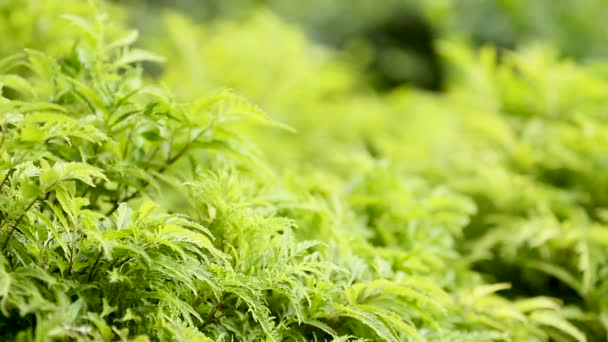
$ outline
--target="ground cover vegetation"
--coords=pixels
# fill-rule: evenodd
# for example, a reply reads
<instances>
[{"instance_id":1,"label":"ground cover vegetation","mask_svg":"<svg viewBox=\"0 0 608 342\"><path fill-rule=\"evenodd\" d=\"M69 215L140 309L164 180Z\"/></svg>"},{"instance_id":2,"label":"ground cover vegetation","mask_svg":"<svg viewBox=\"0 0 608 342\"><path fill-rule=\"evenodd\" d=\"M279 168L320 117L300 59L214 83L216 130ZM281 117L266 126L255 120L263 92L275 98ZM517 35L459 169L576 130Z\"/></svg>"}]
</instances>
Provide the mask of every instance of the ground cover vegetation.
<instances>
[{"instance_id":1,"label":"ground cover vegetation","mask_svg":"<svg viewBox=\"0 0 608 342\"><path fill-rule=\"evenodd\" d=\"M140 33L131 26L142 21L136 12L129 17L127 5L100 1L8 0L0 6L0 152L0 339L11 341L604 341L608 330L608 137L608 69L597 49L585 49L584 40L602 46L601 23L578 20L580 13L601 14L602 1L569 2L551 11L569 11L570 17L555 16L540 23L521 15L524 1L487 2L473 7L489 17L511 18L518 30L503 31L513 42L501 47L474 45L482 41L471 27L455 29L465 11L451 2L419 1L408 5L424 14L437 35L431 45L441 62L441 89L435 89L404 71L405 86L378 87L375 39L327 46L306 33L330 30L306 16L302 8L239 1L202 21L173 10L160 11ZM581 41L568 38L571 32L585 32ZM552 8L550 2L538 1L539 8ZM376 15L354 5L350 10ZM376 25L368 18L359 25Z\"/></svg>"}]
</instances>

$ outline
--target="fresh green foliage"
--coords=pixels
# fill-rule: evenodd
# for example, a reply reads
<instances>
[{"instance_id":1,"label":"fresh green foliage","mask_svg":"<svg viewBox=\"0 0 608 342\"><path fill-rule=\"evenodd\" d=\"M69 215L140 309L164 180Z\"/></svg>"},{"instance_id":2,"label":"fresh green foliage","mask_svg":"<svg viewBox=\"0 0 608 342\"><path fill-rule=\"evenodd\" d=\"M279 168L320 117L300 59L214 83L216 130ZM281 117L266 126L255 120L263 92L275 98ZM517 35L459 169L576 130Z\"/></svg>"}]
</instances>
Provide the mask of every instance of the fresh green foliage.
<instances>
[{"instance_id":1,"label":"fresh green foliage","mask_svg":"<svg viewBox=\"0 0 608 342\"><path fill-rule=\"evenodd\" d=\"M139 35L123 27L120 8L110 8L107 16L104 3L78 4L44 1L41 7L9 0L6 13L18 13L31 24L10 26L18 33L0 56L0 335L2 340L37 341L588 341L605 339L608 326L608 244L605 188L608 123L605 116L608 69L601 65L583 66L559 59L548 47L534 47L505 57L499 64L492 48L478 52L452 41L441 44L451 74L448 93L431 95L411 88L378 95L362 83L360 68L346 55L312 44L296 29L265 10L240 23L220 21L198 26L175 12L166 16L166 33L144 39L150 51L134 46ZM27 28L42 17L51 23L40 42ZM145 77L143 65L162 64L160 80Z\"/></svg>"}]
</instances>

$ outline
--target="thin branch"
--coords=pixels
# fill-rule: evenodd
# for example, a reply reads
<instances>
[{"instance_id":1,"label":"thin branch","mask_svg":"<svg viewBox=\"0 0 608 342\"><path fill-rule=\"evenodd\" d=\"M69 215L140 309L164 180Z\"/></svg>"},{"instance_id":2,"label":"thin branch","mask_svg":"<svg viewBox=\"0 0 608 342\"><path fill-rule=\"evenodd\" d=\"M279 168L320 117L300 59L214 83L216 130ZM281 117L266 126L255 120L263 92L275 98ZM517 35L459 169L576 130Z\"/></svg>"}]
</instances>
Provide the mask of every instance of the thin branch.
<instances>
[{"instance_id":1,"label":"thin branch","mask_svg":"<svg viewBox=\"0 0 608 342\"><path fill-rule=\"evenodd\" d=\"M132 259L134 258L131 257L127 257L127 258L119 263L114 267L117 267L118 268L122 266L128 262Z\"/></svg>"},{"instance_id":2,"label":"thin branch","mask_svg":"<svg viewBox=\"0 0 608 342\"><path fill-rule=\"evenodd\" d=\"M7 182L10 177L12 174L16 170L13 166L7 173L3 179L0 183L0 190L2 189Z\"/></svg>"},{"instance_id":3,"label":"thin branch","mask_svg":"<svg viewBox=\"0 0 608 342\"><path fill-rule=\"evenodd\" d=\"M119 262L118 263L118 259L114 259L114 261L108 266L108 270L115 268L121 267L123 265L127 262L131 260L133 258L129 256L123 260Z\"/></svg>"},{"instance_id":4,"label":"thin branch","mask_svg":"<svg viewBox=\"0 0 608 342\"><path fill-rule=\"evenodd\" d=\"M192 144L195 142L205 133L212 127L210 125L209 127L205 129L200 132L191 140L186 144L172 157L168 158L164 166L159 169L158 172L160 173L164 172L167 168L171 166L178 160L185 155L187 151L191 148Z\"/></svg>"},{"instance_id":5,"label":"thin branch","mask_svg":"<svg viewBox=\"0 0 608 342\"><path fill-rule=\"evenodd\" d=\"M72 222L72 228L73 230L71 239L70 244L70 258L68 267L67 272L68 275L71 275L71 273L75 259L76 242L76 238L77 228L76 222Z\"/></svg>"},{"instance_id":6,"label":"thin branch","mask_svg":"<svg viewBox=\"0 0 608 342\"><path fill-rule=\"evenodd\" d=\"M103 249L101 249L94 263L91 267L87 280L88 281L90 282L91 281L96 269L96 267L101 258L101 257L103 254Z\"/></svg>"},{"instance_id":7,"label":"thin branch","mask_svg":"<svg viewBox=\"0 0 608 342\"><path fill-rule=\"evenodd\" d=\"M127 154L130 140L134 130L134 127L130 127L130 129L129 129L123 150L122 157L124 159L126 159Z\"/></svg>"},{"instance_id":8,"label":"thin branch","mask_svg":"<svg viewBox=\"0 0 608 342\"><path fill-rule=\"evenodd\" d=\"M39 197L36 197L33 201L29 203L22 214L18 217L16 221L9 229L7 237L3 244L1 249L3 250L5 249L15 230L19 230L20 231L17 227L21 222L27 213L31 208L39 199Z\"/></svg>"},{"instance_id":9,"label":"thin branch","mask_svg":"<svg viewBox=\"0 0 608 342\"><path fill-rule=\"evenodd\" d=\"M117 210L120 205L120 203L123 203L128 201L138 196L140 192L141 191L137 190L126 197L123 197L125 198L115 200L113 206L106 214L106 216L109 216ZM147 186L150 182L145 182L143 186Z\"/></svg>"},{"instance_id":10,"label":"thin branch","mask_svg":"<svg viewBox=\"0 0 608 342\"><path fill-rule=\"evenodd\" d=\"M3 179L0 183L0 192L4 186L7 182L9 178L15 170L15 168L11 168L7 173ZM5 216L2 212L2 217L0 217L0 229L3 228Z\"/></svg>"},{"instance_id":11,"label":"thin branch","mask_svg":"<svg viewBox=\"0 0 608 342\"><path fill-rule=\"evenodd\" d=\"M210 129L211 129L212 125L211 125L206 128L200 132L191 140L187 143L173 156L168 158L163 166L157 170L158 173L162 173L165 171L176 162L186 154L191 147L193 143L197 141L200 137ZM132 193L124 198L115 200L113 206L105 215L108 216L115 212L119 208L120 204L128 201L140 195L141 191L137 190ZM149 181L144 181L141 188L145 188L149 185Z\"/></svg>"},{"instance_id":12,"label":"thin branch","mask_svg":"<svg viewBox=\"0 0 608 342\"><path fill-rule=\"evenodd\" d=\"M6 121L3 121L2 125L0 127L1 128L0 133L0 147L2 147L4 143L5 139L6 136L8 132L7 123Z\"/></svg>"},{"instance_id":13,"label":"thin branch","mask_svg":"<svg viewBox=\"0 0 608 342\"><path fill-rule=\"evenodd\" d=\"M213 306L211 311L206 318L199 328L201 330L208 326L209 325L217 322L218 321L228 313L228 311L224 311L222 312L217 316L215 316L216 312L224 305L224 302L220 300L219 302L218 302Z\"/></svg>"}]
</instances>

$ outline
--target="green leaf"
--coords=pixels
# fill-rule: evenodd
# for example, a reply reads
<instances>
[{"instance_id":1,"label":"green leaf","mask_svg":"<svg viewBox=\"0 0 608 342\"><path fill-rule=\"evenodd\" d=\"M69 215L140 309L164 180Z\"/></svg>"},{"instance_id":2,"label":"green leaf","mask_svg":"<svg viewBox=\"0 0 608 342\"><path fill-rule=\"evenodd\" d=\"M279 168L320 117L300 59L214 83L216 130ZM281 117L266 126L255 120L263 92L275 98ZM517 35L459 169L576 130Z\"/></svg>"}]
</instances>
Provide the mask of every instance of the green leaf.
<instances>
[{"instance_id":1,"label":"green leaf","mask_svg":"<svg viewBox=\"0 0 608 342\"><path fill-rule=\"evenodd\" d=\"M80 29L84 32L88 33L90 37L92 37L96 36L96 31L94 28L93 24L86 19L76 15L69 14L65 14L60 16L60 18L65 20L69 22Z\"/></svg>"},{"instance_id":2,"label":"green leaf","mask_svg":"<svg viewBox=\"0 0 608 342\"><path fill-rule=\"evenodd\" d=\"M231 91L225 90L196 102L193 109L195 112L206 111L210 111L215 113L219 116L220 120L233 120L248 119L269 126L280 128L292 132L296 131L289 126L272 120L268 117L264 111L243 97L235 94Z\"/></svg>"},{"instance_id":3,"label":"green leaf","mask_svg":"<svg viewBox=\"0 0 608 342\"><path fill-rule=\"evenodd\" d=\"M65 79L72 84L74 90L82 100L86 102L93 112L100 110L104 113L108 111L106 104L100 95L94 90L88 86L81 82L77 80L72 78L66 77Z\"/></svg>"},{"instance_id":4,"label":"green leaf","mask_svg":"<svg viewBox=\"0 0 608 342\"><path fill-rule=\"evenodd\" d=\"M398 342L399 339L390 328L385 325L385 323L374 314L366 311L358 306L347 306L336 304L334 308L339 316L344 316L352 318L359 321L372 329L383 341L394 342Z\"/></svg>"},{"instance_id":5,"label":"green leaf","mask_svg":"<svg viewBox=\"0 0 608 342\"><path fill-rule=\"evenodd\" d=\"M142 136L148 141L152 142L156 142L164 140L162 136L160 135L160 131L157 127L156 129L149 130L142 133Z\"/></svg>"},{"instance_id":6,"label":"green leaf","mask_svg":"<svg viewBox=\"0 0 608 342\"><path fill-rule=\"evenodd\" d=\"M338 337L338 333L328 325L318 320L307 318L306 317L303 321L305 324L313 326L329 334L334 339Z\"/></svg>"},{"instance_id":7,"label":"green leaf","mask_svg":"<svg viewBox=\"0 0 608 342\"><path fill-rule=\"evenodd\" d=\"M107 45L109 49L113 49L122 47L129 46L136 42L139 36L139 32L136 30L131 30L123 37Z\"/></svg>"},{"instance_id":8,"label":"green leaf","mask_svg":"<svg viewBox=\"0 0 608 342\"><path fill-rule=\"evenodd\" d=\"M529 316L531 320L560 330L569 335L579 342L586 342L587 340L583 332L582 332L577 328L566 320L561 317L554 312L550 311L536 311Z\"/></svg>"},{"instance_id":9,"label":"green leaf","mask_svg":"<svg viewBox=\"0 0 608 342\"><path fill-rule=\"evenodd\" d=\"M36 92L34 88L30 84L27 80L17 75L0 75L0 88L5 87L12 88L20 93L25 96L31 97L35 96Z\"/></svg>"},{"instance_id":10,"label":"green leaf","mask_svg":"<svg viewBox=\"0 0 608 342\"><path fill-rule=\"evenodd\" d=\"M525 263L526 266L543 272L547 274L555 277L569 286L574 290L580 293L582 288L582 283L578 280L562 267L545 262L541 261L532 260Z\"/></svg>"},{"instance_id":11,"label":"green leaf","mask_svg":"<svg viewBox=\"0 0 608 342\"><path fill-rule=\"evenodd\" d=\"M5 317L9 317L8 307L8 303L10 292L12 279L10 274L6 271L5 264L5 260L4 256L0 256L0 311Z\"/></svg>"},{"instance_id":12,"label":"green leaf","mask_svg":"<svg viewBox=\"0 0 608 342\"><path fill-rule=\"evenodd\" d=\"M33 124L22 126L21 130L20 135L21 140L25 142L40 143L44 141L45 139L44 131L37 125Z\"/></svg>"},{"instance_id":13,"label":"green leaf","mask_svg":"<svg viewBox=\"0 0 608 342\"><path fill-rule=\"evenodd\" d=\"M0 59L0 74L4 74L12 70L21 65L25 63L25 56L21 53L16 54L10 55Z\"/></svg>"},{"instance_id":14,"label":"green leaf","mask_svg":"<svg viewBox=\"0 0 608 342\"><path fill-rule=\"evenodd\" d=\"M114 62L114 66L118 67L122 67L130 64L147 61L148 62L163 63L165 62L165 58L148 51L140 49L130 49L125 52Z\"/></svg>"}]
</instances>

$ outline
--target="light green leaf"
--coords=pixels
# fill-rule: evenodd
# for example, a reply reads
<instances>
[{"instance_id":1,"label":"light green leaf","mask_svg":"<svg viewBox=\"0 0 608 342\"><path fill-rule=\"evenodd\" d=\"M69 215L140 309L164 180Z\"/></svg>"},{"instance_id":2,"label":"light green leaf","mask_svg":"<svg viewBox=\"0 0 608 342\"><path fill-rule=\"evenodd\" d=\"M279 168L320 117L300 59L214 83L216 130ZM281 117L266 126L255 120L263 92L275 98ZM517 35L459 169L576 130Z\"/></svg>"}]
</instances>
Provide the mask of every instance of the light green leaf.
<instances>
[{"instance_id":1,"label":"light green leaf","mask_svg":"<svg viewBox=\"0 0 608 342\"><path fill-rule=\"evenodd\" d=\"M148 62L163 63L165 62L165 58L148 51L140 49L131 49L122 54L122 56L115 61L114 64L116 67L120 67L134 63L142 62L146 61Z\"/></svg>"},{"instance_id":2,"label":"light green leaf","mask_svg":"<svg viewBox=\"0 0 608 342\"><path fill-rule=\"evenodd\" d=\"M531 320L560 330L569 335L579 342L586 342L587 339L583 332L567 321L554 312L550 311L536 311L529 316Z\"/></svg>"}]
</instances>

